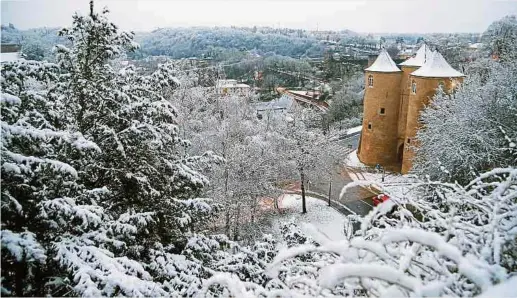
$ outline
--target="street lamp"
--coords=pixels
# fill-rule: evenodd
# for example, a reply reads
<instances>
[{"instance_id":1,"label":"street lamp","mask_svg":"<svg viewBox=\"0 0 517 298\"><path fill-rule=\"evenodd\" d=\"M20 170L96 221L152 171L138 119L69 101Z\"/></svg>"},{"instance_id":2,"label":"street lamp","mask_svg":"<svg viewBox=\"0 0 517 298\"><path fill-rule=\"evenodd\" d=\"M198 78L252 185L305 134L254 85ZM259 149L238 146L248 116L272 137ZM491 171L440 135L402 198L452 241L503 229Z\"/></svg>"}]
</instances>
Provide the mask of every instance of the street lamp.
<instances>
[{"instance_id":1,"label":"street lamp","mask_svg":"<svg viewBox=\"0 0 517 298\"><path fill-rule=\"evenodd\" d=\"M379 164L376 164L375 169L376 167L376 170L380 171L382 168L382 180L380 181L384 182L385 173L385 169Z\"/></svg>"}]
</instances>

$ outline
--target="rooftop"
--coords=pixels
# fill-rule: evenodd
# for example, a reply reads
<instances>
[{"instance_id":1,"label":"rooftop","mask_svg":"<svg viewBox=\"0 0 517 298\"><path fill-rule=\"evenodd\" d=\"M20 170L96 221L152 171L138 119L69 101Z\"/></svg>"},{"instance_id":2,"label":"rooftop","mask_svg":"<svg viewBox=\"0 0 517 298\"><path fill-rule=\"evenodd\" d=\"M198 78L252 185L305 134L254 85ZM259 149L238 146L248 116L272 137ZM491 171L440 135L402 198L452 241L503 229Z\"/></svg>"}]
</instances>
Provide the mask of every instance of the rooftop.
<instances>
[{"instance_id":1,"label":"rooftop","mask_svg":"<svg viewBox=\"0 0 517 298\"><path fill-rule=\"evenodd\" d=\"M1 54L0 52L0 61L1 63L5 62L9 62L21 60L20 54L17 52L10 52L6 53L2 52Z\"/></svg>"},{"instance_id":2,"label":"rooftop","mask_svg":"<svg viewBox=\"0 0 517 298\"><path fill-rule=\"evenodd\" d=\"M293 99L290 97L286 95L282 95L282 96L271 101L267 102L260 102L252 103L252 104L255 108L257 111L272 110L282 110L289 109L294 103Z\"/></svg>"},{"instance_id":3,"label":"rooftop","mask_svg":"<svg viewBox=\"0 0 517 298\"><path fill-rule=\"evenodd\" d=\"M250 86L246 84L238 83L238 81L234 79L229 79L227 80L218 80L216 83L216 87L219 88L250 88Z\"/></svg>"},{"instance_id":4,"label":"rooftop","mask_svg":"<svg viewBox=\"0 0 517 298\"><path fill-rule=\"evenodd\" d=\"M411 75L419 77L449 78L454 77L464 77L464 74L452 68L443 57L440 53L435 51L432 54L431 58L426 61L424 65L415 71L411 73Z\"/></svg>"},{"instance_id":5,"label":"rooftop","mask_svg":"<svg viewBox=\"0 0 517 298\"><path fill-rule=\"evenodd\" d=\"M10 44L2 43L0 49L0 61L1 63L5 62L9 62L16 61L21 59L21 55L20 50L21 52L21 46L17 44Z\"/></svg>"},{"instance_id":6,"label":"rooftop","mask_svg":"<svg viewBox=\"0 0 517 298\"><path fill-rule=\"evenodd\" d=\"M415 57L412 57L401 63L398 65L407 66L416 66L420 67L423 66L426 61L431 58L432 52L429 47L425 44L423 44L416 53Z\"/></svg>"},{"instance_id":7,"label":"rooftop","mask_svg":"<svg viewBox=\"0 0 517 298\"><path fill-rule=\"evenodd\" d=\"M366 71L377 72L399 72L401 71L394 62L384 48L383 48L377 58L371 66L365 69Z\"/></svg>"}]
</instances>

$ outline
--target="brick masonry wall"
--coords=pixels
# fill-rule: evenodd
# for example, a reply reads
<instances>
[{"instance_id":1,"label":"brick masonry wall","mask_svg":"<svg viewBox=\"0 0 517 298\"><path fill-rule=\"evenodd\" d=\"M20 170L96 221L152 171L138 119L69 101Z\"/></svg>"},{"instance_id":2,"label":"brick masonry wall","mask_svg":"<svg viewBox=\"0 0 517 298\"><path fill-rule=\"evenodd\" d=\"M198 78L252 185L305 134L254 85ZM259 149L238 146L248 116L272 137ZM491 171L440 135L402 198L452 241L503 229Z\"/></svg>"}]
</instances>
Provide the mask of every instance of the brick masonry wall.
<instances>
[{"instance_id":1,"label":"brick masonry wall","mask_svg":"<svg viewBox=\"0 0 517 298\"><path fill-rule=\"evenodd\" d=\"M410 82L409 77L412 72L419 68L415 66L402 66L402 70L403 72L400 87L401 91L400 107L399 111L398 132L399 144L403 142L405 137L405 133L407 117L408 107L408 102L410 91Z\"/></svg>"},{"instance_id":2,"label":"brick masonry wall","mask_svg":"<svg viewBox=\"0 0 517 298\"><path fill-rule=\"evenodd\" d=\"M404 148L401 172L404 174L409 172L412 167L412 161L415 155L414 150L410 148L413 146L417 147L419 143L414 140L418 129L421 128L421 124L419 120L421 111L427 106L435 94L439 84L442 82L446 92L451 92L453 88L453 85L463 81L463 78L426 78L410 76L409 81L410 87L413 80L416 84L416 93L414 94L410 91L408 102L407 116L404 143ZM408 144L408 139L410 140Z\"/></svg>"},{"instance_id":3,"label":"brick masonry wall","mask_svg":"<svg viewBox=\"0 0 517 298\"><path fill-rule=\"evenodd\" d=\"M402 72L392 73L371 72L365 71L365 87L363 125L359 154L359 159L364 163L372 166L379 164L386 166L393 165L397 160L397 147L398 121L400 105L400 88ZM374 81L373 87L368 87L368 77L372 74ZM380 111L384 107L385 114L381 116ZM371 123L372 128L368 130L368 123Z\"/></svg>"}]
</instances>

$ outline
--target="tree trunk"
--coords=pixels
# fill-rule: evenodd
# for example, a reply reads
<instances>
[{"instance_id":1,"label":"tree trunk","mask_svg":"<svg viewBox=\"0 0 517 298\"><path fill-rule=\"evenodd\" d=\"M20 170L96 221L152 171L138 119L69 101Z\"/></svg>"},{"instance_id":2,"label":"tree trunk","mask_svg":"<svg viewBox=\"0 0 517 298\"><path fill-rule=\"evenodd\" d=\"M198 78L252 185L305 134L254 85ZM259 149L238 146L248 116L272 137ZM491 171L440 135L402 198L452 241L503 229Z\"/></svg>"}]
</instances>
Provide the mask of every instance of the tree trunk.
<instances>
[{"instance_id":1,"label":"tree trunk","mask_svg":"<svg viewBox=\"0 0 517 298\"><path fill-rule=\"evenodd\" d=\"M238 241L239 235L240 216L240 204L238 204L237 209L236 221L234 229L234 236L233 240L236 241Z\"/></svg>"},{"instance_id":2,"label":"tree trunk","mask_svg":"<svg viewBox=\"0 0 517 298\"><path fill-rule=\"evenodd\" d=\"M14 281L15 295L13 296L25 296L24 289L26 285L25 280L27 273L27 271L25 254L23 251L22 256L22 261L17 264L13 265L18 268L15 272L15 283Z\"/></svg>"},{"instance_id":3,"label":"tree trunk","mask_svg":"<svg viewBox=\"0 0 517 298\"><path fill-rule=\"evenodd\" d=\"M225 232L228 237L230 236L230 209L228 206L226 212L225 217L226 215L225 222Z\"/></svg>"},{"instance_id":4,"label":"tree trunk","mask_svg":"<svg viewBox=\"0 0 517 298\"><path fill-rule=\"evenodd\" d=\"M302 202L302 213L307 213L306 206L305 188L305 176L303 170L304 169L300 169L301 184Z\"/></svg>"},{"instance_id":5,"label":"tree trunk","mask_svg":"<svg viewBox=\"0 0 517 298\"><path fill-rule=\"evenodd\" d=\"M328 206L331 206L331 198L332 182L332 177L329 183L329 187L328 200Z\"/></svg>"},{"instance_id":6,"label":"tree trunk","mask_svg":"<svg viewBox=\"0 0 517 298\"><path fill-rule=\"evenodd\" d=\"M225 226L226 234L229 238L230 236L230 228L231 230L230 223L230 212L231 208L229 207L231 206L230 203L227 207L226 212L226 228ZM225 173L224 171L225 178L224 182L225 192L225 200L228 200L228 184L229 176L228 169L229 168L225 167ZM225 157L225 155L227 154L223 153L223 157ZM224 141L223 143L223 147L225 148Z\"/></svg>"},{"instance_id":7,"label":"tree trunk","mask_svg":"<svg viewBox=\"0 0 517 298\"><path fill-rule=\"evenodd\" d=\"M255 219L255 216L257 212L258 202L257 203L257 198L254 198L253 203L252 211L251 216L251 223L254 223Z\"/></svg>"}]
</instances>

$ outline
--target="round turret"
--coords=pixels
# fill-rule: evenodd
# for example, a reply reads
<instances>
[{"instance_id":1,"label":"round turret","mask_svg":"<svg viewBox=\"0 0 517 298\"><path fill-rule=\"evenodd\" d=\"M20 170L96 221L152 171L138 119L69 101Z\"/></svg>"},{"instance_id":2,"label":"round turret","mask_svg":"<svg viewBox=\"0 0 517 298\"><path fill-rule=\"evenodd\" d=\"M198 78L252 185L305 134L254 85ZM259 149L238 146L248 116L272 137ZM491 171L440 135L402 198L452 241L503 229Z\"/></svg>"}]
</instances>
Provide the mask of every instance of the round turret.
<instances>
[{"instance_id":1,"label":"round turret","mask_svg":"<svg viewBox=\"0 0 517 298\"><path fill-rule=\"evenodd\" d=\"M402 146L404 149L401 173L406 173L410 171L412 166L412 161L415 155L412 147L419 146L415 139L416 134L421 125L419 119L421 111L427 106L432 98L436 93L438 87L441 86L442 90L447 93L451 93L463 80L464 75L451 67L445 60L440 53L434 52L431 58L421 67L410 74L409 79L410 92L409 94L406 125L404 143Z\"/></svg>"},{"instance_id":2,"label":"round turret","mask_svg":"<svg viewBox=\"0 0 517 298\"><path fill-rule=\"evenodd\" d=\"M399 64L403 73L402 72L401 85L401 93L398 125L397 160L399 164L402 164L404 144L406 135L405 131L406 129L407 116L410 91L410 82L409 75L425 64L426 61L432 56L432 52L427 44L423 44L416 53L416 55Z\"/></svg>"},{"instance_id":3,"label":"round turret","mask_svg":"<svg viewBox=\"0 0 517 298\"><path fill-rule=\"evenodd\" d=\"M385 166L392 166L396 161L398 116L400 93L401 72L385 50L383 49L373 64L365 70L365 85L363 123L360 145L358 151L358 156L361 162L368 165L374 165L379 164Z\"/></svg>"}]
</instances>

